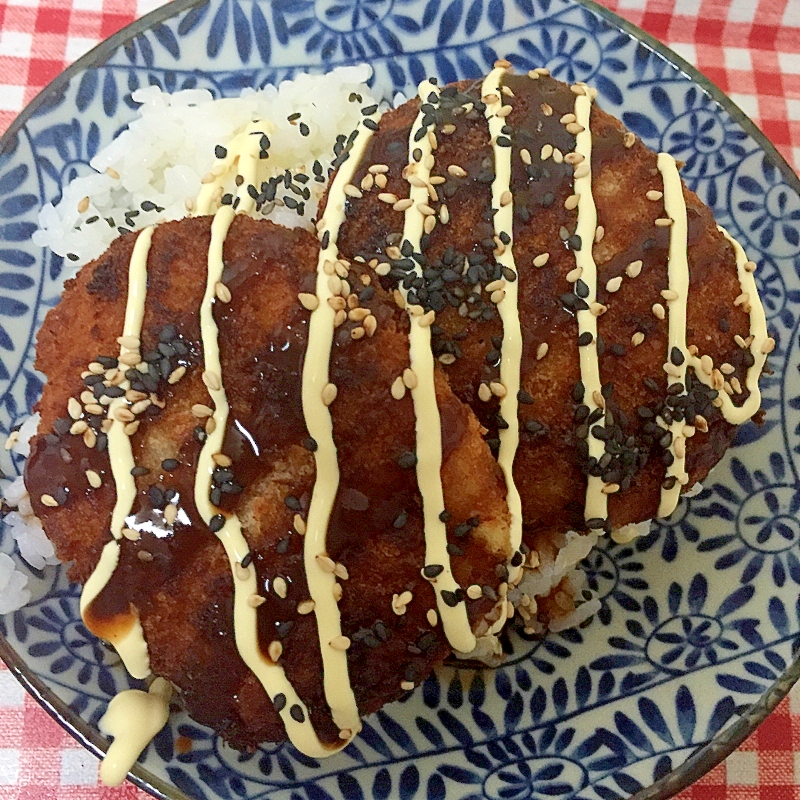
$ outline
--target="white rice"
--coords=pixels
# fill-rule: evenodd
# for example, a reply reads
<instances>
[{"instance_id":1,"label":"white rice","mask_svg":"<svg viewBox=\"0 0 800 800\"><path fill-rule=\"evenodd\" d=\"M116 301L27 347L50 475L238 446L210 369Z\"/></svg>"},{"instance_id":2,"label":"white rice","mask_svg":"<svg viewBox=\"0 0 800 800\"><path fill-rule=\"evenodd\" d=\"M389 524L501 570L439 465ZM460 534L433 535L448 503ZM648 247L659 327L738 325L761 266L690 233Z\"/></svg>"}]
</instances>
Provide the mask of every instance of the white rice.
<instances>
[{"instance_id":1,"label":"white rice","mask_svg":"<svg viewBox=\"0 0 800 800\"><path fill-rule=\"evenodd\" d=\"M59 563L53 546L46 536L41 523L34 514L22 476L0 481L0 492L6 505L14 510L5 515L4 522L16 543L19 554L31 567L41 571L45 566ZM8 554L0 554L0 614L5 614L20 608L30 601L31 593L27 586L29 577L17 568L13 559ZM39 413L27 417L18 430L18 438L11 450L27 458L30 452L30 440L38 428Z\"/></svg>"},{"instance_id":2,"label":"white rice","mask_svg":"<svg viewBox=\"0 0 800 800\"><path fill-rule=\"evenodd\" d=\"M333 146L337 136L355 129L362 116L361 109L376 102L366 83L373 72L368 64L336 69L324 75L298 75L295 79L259 90L245 89L240 97L214 100L208 90L184 90L170 95L153 86L133 92L133 100L142 105L130 126L91 160L91 167L97 172L76 178L62 192L62 198L56 205L46 204L39 213L39 230L33 234L33 242L69 259L76 268L101 255L118 235L117 227L126 225L125 212L138 211L129 229L136 230L159 221L178 219L187 216L187 201L193 201L201 187L201 179L215 167L215 146L224 146L255 119L269 120L270 155L266 162L272 175L300 171L312 176L313 161L320 161L325 178L333 156ZM293 227L301 223L310 230L325 183L312 179L306 184L312 191L301 220L295 211L280 206L280 197L290 192L278 192L279 203L267 214L274 222ZM164 211L142 211L141 203L154 203ZM300 122L308 126L308 136L301 135ZM290 123L288 117L301 114ZM98 216L96 223L85 222Z\"/></svg>"}]
</instances>

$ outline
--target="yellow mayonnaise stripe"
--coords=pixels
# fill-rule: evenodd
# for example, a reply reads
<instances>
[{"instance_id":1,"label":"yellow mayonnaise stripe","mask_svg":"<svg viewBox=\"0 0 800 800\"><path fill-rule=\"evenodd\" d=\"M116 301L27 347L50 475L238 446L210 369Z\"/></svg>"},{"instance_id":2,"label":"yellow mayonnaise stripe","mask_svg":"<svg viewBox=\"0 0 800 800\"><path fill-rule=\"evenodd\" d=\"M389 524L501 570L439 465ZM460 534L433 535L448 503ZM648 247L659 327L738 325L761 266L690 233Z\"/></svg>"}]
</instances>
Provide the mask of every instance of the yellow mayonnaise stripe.
<instances>
[{"instance_id":1,"label":"yellow mayonnaise stripe","mask_svg":"<svg viewBox=\"0 0 800 800\"><path fill-rule=\"evenodd\" d=\"M497 307L503 326L500 371L500 380L505 389L505 394L500 400L500 413L508 427L499 431L500 443L498 461L505 479L507 491L507 502L511 518L510 535L511 553L518 551L522 542L522 516L521 499L513 477L514 461L519 444L518 398L522 355L522 337L518 303L518 291L520 279L513 256L513 230L514 204L511 189L511 163L512 147L499 147L496 141L508 119L497 114L503 106L501 86L507 68L497 67L485 78L481 92L484 99L494 158L495 177L492 184L492 204L495 235L507 234L509 240L501 254L495 258L498 263L517 274L516 281L506 281L503 290L505 294ZM523 571L521 567L510 567L510 583Z\"/></svg>"},{"instance_id":2,"label":"yellow mayonnaise stripe","mask_svg":"<svg viewBox=\"0 0 800 800\"><path fill-rule=\"evenodd\" d=\"M752 265L740 243L722 226L718 226L719 230L731 244L735 252L738 276L742 292L749 295L750 310L749 314L751 343L748 348L755 362L747 370L745 385L750 393L747 399L741 406L735 406L730 396L724 390L719 393L721 404L720 410L725 420L731 424L738 425L751 418L761 407L761 394L759 386L759 380L768 355L774 348L774 340L769 336L764 308L756 285L753 271L748 269L746 265ZM697 377L707 385L712 385L712 378L695 366ZM694 356L693 361L699 364L699 360Z\"/></svg>"},{"instance_id":3,"label":"yellow mayonnaise stripe","mask_svg":"<svg viewBox=\"0 0 800 800\"><path fill-rule=\"evenodd\" d=\"M668 340L665 367L668 371L667 382L669 386L680 384L683 388L681 394L686 394L687 347L686 342L687 307L690 276L688 258L688 229L686 208L682 185L675 159L667 153L659 153L657 164L663 183L664 206L667 217L672 220L669 233L668 274L668 288L675 293L667 302L668 316ZM669 482L662 485L658 517L667 517L677 506L682 488L688 481L685 465L685 441L694 431L690 420L672 422L668 428L672 435L668 449L673 458L671 465L667 467L666 476L675 479L670 487ZM675 349L682 355L682 363L678 365L671 360Z\"/></svg>"},{"instance_id":4,"label":"yellow mayonnaise stripe","mask_svg":"<svg viewBox=\"0 0 800 800\"><path fill-rule=\"evenodd\" d=\"M341 280L331 268L338 258L337 238L345 217L346 194L343 189L350 183L359 165L372 134L370 129L362 124L352 145L348 159L340 166L329 189L326 207L317 227L322 244L318 261L316 285L317 305L310 317L308 340L302 375L302 406L308 432L317 445L315 453L316 476L307 517L304 545L304 565L310 596L313 601L323 665L323 679L325 696L335 722L339 728L343 746L361 730L361 722L349 675L346 651L332 646L331 642L342 638L340 611L334 594L336 576L323 568L318 556L327 556L327 532L339 482L338 456L334 439L332 417L328 406L323 399L323 394L329 383L330 359L333 341L335 311L328 301L334 296L331 283ZM375 113L367 118L376 123L381 114Z\"/></svg>"},{"instance_id":5,"label":"yellow mayonnaise stripe","mask_svg":"<svg viewBox=\"0 0 800 800\"><path fill-rule=\"evenodd\" d=\"M474 650L477 642L470 625L466 607L463 601L452 607L443 600L442 591L454 592L460 588L453 575L448 551L446 526L439 517L445 508L441 472L442 460L441 421L435 393L435 368L429 324L421 324L423 316L421 307L408 307L410 328L409 335L410 367L418 381L411 392L416 422L416 473L423 504L426 566L439 564L444 570L432 582L436 596L438 612L448 641L456 651L466 654ZM414 202L404 213L403 239L411 244L415 252L419 252L426 217L417 206L428 204L427 184L430 177L433 148L428 135L415 142L424 114L420 112L410 130L407 173L421 179L410 185L409 197ZM427 103L431 93L438 95L438 88L427 80L419 85L418 93L422 103ZM418 149L422 155L415 161L412 157L413 151ZM398 288L406 299L407 291L401 284ZM421 268L415 263L415 273L421 276Z\"/></svg>"},{"instance_id":6,"label":"yellow mayonnaise stripe","mask_svg":"<svg viewBox=\"0 0 800 800\"><path fill-rule=\"evenodd\" d=\"M591 158L592 154L592 137L590 129L591 105L596 90L583 86L584 92L576 95L574 111L577 123L583 130L576 135L575 152L583 156L581 164L586 166L574 180L574 192L579 196L576 234L580 237L581 245L575 252L576 267L581 268L581 278L588 288L588 294L584 299L589 307L596 303L597 287L597 269L593 256L593 245L597 227L597 212L592 190ZM597 398L601 396L601 384L597 348L597 318L590 309L577 311L578 335L590 333L593 341L579 348L580 375L584 390L583 402L591 412L598 408ZM585 503L585 519L607 519L607 496L603 491L604 483L602 478L588 475ZM605 452L605 443L594 437L590 431L588 435L589 455L599 461ZM602 418L595 424L604 427Z\"/></svg>"},{"instance_id":7,"label":"yellow mayonnaise stripe","mask_svg":"<svg viewBox=\"0 0 800 800\"><path fill-rule=\"evenodd\" d=\"M307 709L288 680L282 667L264 656L259 645L257 629L257 610L247 601L258 593L257 574L252 562L246 568L241 563L250 551L237 516L229 515L215 533L225 548L232 571L234 590L234 636L240 656L262 685L278 709L289 739L300 750L311 757L323 757L333 752L316 735ZM232 206L224 205L216 213L212 222L207 269L206 287L200 311L201 335L204 357L204 380L214 405L214 427L207 437L198 459L194 497L197 511L207 525L219 512L209 500L214 466L213 456L222 451L229 407L225 391L219 351L218 330L213 313L217 285L221 280L224 266L223 257L224 240L236 214ZM240 211L244 213L252 209L253 201L246 192L246 186L256 180L258 139L245 133L232 142L228 152L231 165L237 164L245 180L238 194ZM208 211L211 200L204 199L197 206L200 213ZM207 197L214 198L214 192L206 185Z\"/></svg>"},{"instance_id":8,"label":"yellow mayonnaise stripe","mask_svg":"<svg viewBox=\"0 0 800 800\"><path fill-rule=\"evenodd\" d=\"M136 483L131 471L135 466L130 438L125 431L125 423L115 417L116 410L129 404L124 396L113 400L108 407L107 418L111 420L111 426L107 434L109 462L116 492L116 497L110 525L113 539L105 545L95 569L83 587L80 603L81 616L91 631L91 623L86 618L86 610L112 578L118 563L120 543L126 517L130 514L136 495ZM152 240L153 226L142 230L137 236L129 263L128 288L122 338L129 337L138 341L141 336L147 289L147 262ZM149 654L140 621L137 613L129 628L111 641L129 673L136 678L143 679L150 674ZM120 355L136 351L121 344ZM123 389L129 389L130 381L124 380L118 385Z\"/></svg>"}]
</instances>

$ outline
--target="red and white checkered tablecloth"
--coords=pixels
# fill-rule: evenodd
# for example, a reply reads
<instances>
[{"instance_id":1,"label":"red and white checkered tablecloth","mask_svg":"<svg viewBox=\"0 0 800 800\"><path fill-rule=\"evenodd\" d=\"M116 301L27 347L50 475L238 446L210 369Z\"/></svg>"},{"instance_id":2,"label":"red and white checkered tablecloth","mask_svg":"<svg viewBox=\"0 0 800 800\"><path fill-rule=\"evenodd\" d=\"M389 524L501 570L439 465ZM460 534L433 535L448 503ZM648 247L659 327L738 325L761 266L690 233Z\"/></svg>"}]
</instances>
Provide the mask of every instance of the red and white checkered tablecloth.
<instances>
[{"instance_id":1,"label":"red and white checkered tablecloth","mask_svg":"<svg viewBox=\"0 0 800 800\"><path fill-rule=\"evenodd\" d=\"M720 86L767 135L791 165L800 171L800 0L599 0L603 4L669 45ZM0 0L0 133L6 129L18 112L56 75L95 44L160 4L159 0ZM143 800L148 796L128 783L114 790L98 786L98 761L74 741L33 701L0 663L0 800ZM679 796L679 800L800 800L800 686L796 688L759 729L725 762Z\"/></svg>"}]
</instances>

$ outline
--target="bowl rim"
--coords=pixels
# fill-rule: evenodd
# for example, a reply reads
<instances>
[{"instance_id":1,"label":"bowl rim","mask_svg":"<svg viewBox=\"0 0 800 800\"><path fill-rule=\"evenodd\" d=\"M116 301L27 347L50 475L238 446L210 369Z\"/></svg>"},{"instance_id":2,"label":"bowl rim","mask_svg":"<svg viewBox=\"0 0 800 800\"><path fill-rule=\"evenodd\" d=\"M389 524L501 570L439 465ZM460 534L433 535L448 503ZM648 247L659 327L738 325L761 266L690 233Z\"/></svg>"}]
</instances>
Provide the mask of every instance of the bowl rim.
<instances>
[{"instance_id":1,"label":"bowl rim","mask_svg":"<svg viewBox=\"0 0 800 800\"><path fill-rule=\"evenodd\" d=\"M788 694L794 683L800 679L800 654L758 699L744 711L738 719L697 750L683 763L655 782L632 795L628 800L666 800L690 785L719 764L747 738ZM594 0L570 0L607 21L673 65L730 115L758 145L792 188L800 195L800 178L773 143L731 98L684 58L650 34ZM76 75L88 68L102 64L122 45L144 32L190 8L206 4L212 0L171 0L162 6L135 20L88 51L51 80L24 108L0 137L0 157L12 150L18 133L32 116L52 97L61 92ZM56 722L93 755L102 759L108 744L95 728L82 719L37 676L29 668L20 654L0 634L0 658L23 687ZM126 778L159 800L191 800L183 792L157 777L137 762Z\"/></svg>"}]
</instances>

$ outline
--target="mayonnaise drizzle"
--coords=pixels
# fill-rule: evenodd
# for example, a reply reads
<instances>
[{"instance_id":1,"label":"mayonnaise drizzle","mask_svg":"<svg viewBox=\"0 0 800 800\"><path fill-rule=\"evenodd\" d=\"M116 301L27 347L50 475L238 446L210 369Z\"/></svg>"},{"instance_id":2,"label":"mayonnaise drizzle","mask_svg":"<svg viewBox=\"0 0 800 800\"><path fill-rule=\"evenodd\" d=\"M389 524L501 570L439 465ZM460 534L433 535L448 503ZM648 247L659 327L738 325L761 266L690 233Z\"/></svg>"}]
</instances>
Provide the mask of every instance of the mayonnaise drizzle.
<instances>
[{"instance_id":1,"label":"mayonnaise drizzle","mask_svg":"<svg viewBox=\"0 0 800 800\"><path fill-rule=\"evenodd\" d=\"M518 305L518 289L520 279L513 256L513 230L514 204L511 189L511 147L498 147L497 141L508 118L497 115L503 105L501 86L507 68L497 67L484 79L481 94L484 99L494 158L495 176L492 185L492 207L495 212L493 217L495 234L506 233L510 240L496 259L499 264L512 270L518 276L513 282L506 281L503 290L506 294L496 306L503 325L500 371L500 380L507 392L500 400L500 413L508 427L499 431L500 444L498 462L503 472L507 489L507 502L511 516L510 535L511 553L517 552L522 542L522 514L521 499L513 477L513 466L519 443L518 394L520 387L522 348L522 336ZM513 583L521 575L522 567L510 567L509 581Z\"/></svg>"},{"instance_id":2,"label":"mayonnaise drizzle","mask_svg":"<svg viewBox=\"0 0 800 800\"><path fill-rule=\"evenodd\" d=\"M207 525L219 512L209 499L215 463L212 456L222 451L229 409L223 378L218 339L218 328L213 315L216 287L222 278L224 241L237 212L250 213L255 203L245 188L256 183L259 163L259 139L250 133L259 131L259 123L254 123L229 144L226 162L230 168L237 167L244 180L236 195L238 199L237 210L231 205L222 205L213 217L208 255L206 287L200 310L201 335L204 357L204 381L214 405L213 430L208 434L198 459L194 496L195 505L200 516ZM245 568L241 562L250 552L237 515L226 515L223 526L215 533L224 547L231 566L234 588L234 636L240 656L257 678L273 702L281 695L284 702L278 704L288 737L299 750L312 757L324 757L346 745L349 740L342 740L334 745L327 745L318 738L311 722L308 710L287 678L284 669L262 653L257 635L257 610L247 601L258 593L257 574L252 562ZM197 207L200 214L209 211L219 191L212 182L204 187L198 199ZM226 175L221 171L217 181Z\"/></svg>"},{"instance_id":3,"label":"mayonnaise drizzle","mask_svg":"<svg viewBox=\"0 0 800 800\"><path fill-rule=\"evenodd\" d=\"M751 343L748 348L755 361L747 370L745 383L750 395L741 406L735 406L730 397L701 366L702 355L689 353L686 345L687 305L690 280L690 269L688 261L688 232L686 206L682 183L674 157L662 152L658 156L658 168L662 176L666 214L671 219L668 270L668 286L678 297L668 301L668 344L667 353L668 385L683 383L685 393L686 368L692 367L696 378L707 386L718 390L722 417L731 424L741 424L754 415L762 403L758 381L768 354L775 343L768 335L765 314L752 271L746 268L750 263L741 245L722 227L717 226L734 248L741 291L748 295ZM658 516L663 517L672 513L677 505L682 487L690 480L685 468L685 439L695 434L694 427L689 420L671 424L672 440L669 449L675 459L666 474L677 479L671 488L662 487ZM671 364L670 356L673 348L677 348L685 357L681 366Z\"/></svg>"},{"instance_id":4,"label":"mayonnaise drizzle","mask_svg":"<svg viewBox=\"0 0 800 800\"><path fill-rule=\"evenodd\" d=\"M422 498L425 542L425 565L440 565L444 569L432 582L436 596L438 612L446 637L453 648L461 653L471 653L478 643L470 625L465 602L459 602L453 607L448 606L442 597L441 591L454 592L460 588L453 575L447 545L446 525L439 517L445 508L441 474L442 458L441 421L435 393L435 367L431 344L430 321L426 319L422 307L407 305L410 326L409 337L410 368L416 374L417 384L411 391L415 416L416 434L417 480ZM409 196L414 203L404 212L403 240L410 243L415 252L419 252L426 217L418 207L428 203L428 184L433 160L433 148L428 135L415 142L415 137L425 115L420 111L409 133L409 158L405 174L420 179L410 186ZM432 93L438 96L438 87L424 80L418 87L419 98L424 105ZM416 162L411 155L418 148L422 156ZM408 293L401 283L398 287L405 300ZM423 274L415 261L414 270L417 275Z\"/></svg>"},{"instance_id":5,"label":"mayonnaise drizzle","mask_svg":"<svg viewBox=\"0 0 800 800\"><path fill-rule=\"evenodd\" d=\"M341 636L341 617L334 593L337 576L324 570L317 556L327 556L327 530L339 483L339 470L330 409L323 400L323 391L329 382L329 366L333 341L335 312L329 302L341 282L333 267L338 258L337 238L345 216L346 195L343 188L350 183L372 134L371 130L362 124L353 142L349 157L339 168L329 190L326 207L317 227L322 244L318 259L316 286L318 305L310 317L308 339L302 375L302 406L308 432L317 444L315 454L316 476L308 512L304 545L304 563L309 592L313 601L323 665L323 678L325 695L335 723L339 726L345 744L361 730L361 723L349 676L346 651L333 648L330 643ZM381 114L375 113L368 118L376 123Z\"/></svg>"},{"instance_id":6,"label":"mayonnaise drizzle","mask_svg":"<svg viewBox=\"0 0 800 800\"><path fill-rule=\"evenodd\" d=\"M131 471L135 466L130 438L125 432L125 423L116 418L115 411L129 405L129 401L123 396L112 400L108 407L107 418L113 421L107 434L109 460L116 491L116 498L111 521L111 532L114 538L104 546L101 556L92 574L85 584L81 594L80 609L85 624L92 631L91 621L84 612L109 582L118 564L120 543L126 517L130 514L136 495L136 483ZM147 288L147 263L154 227L149 227L142 230L137 236L129 263L128 289L122 338L131 337L139 341L143 321ZM131 607L132 619L129 627L120 633L114 632L109 640L119 654L129 673L136 678L143 679L150 674L149 655L137 609ZM139 350L120 345L120 356ZM118 385L127 390L131 385L126 379ZM97 635L109 637L108 631L99 631Z\"/></svg>"},{"instance_id":7,"label":"mayonnaise drizzle","mask_svg":"<svg viewBox=\"0 0 800 800\"><path fill-rule=\"evenodd\" d=\"M583 86L583 93L576 95L575 114L577 123L583 130L576 135L575 151L584 157L580 165L588 167L574 178L574 191L578 196L576 234L580 237L581 247L575 252L576 266L581 268L581 278L589 290L585 300L590 309L581 310L576 313L579 334L590 333L593 341L578 348L581 380L584 387L583 403L592 411L599 407L597 400L602 396L597 347L597 318L590 308L596 303L597 287L597 269L593 256L593 247L597 224L597 213L592 190L592 174L591 170L592 138L590 127L591 106L596 90ZM607 519L607 496L603 491L604 483L601 477L588 475L585 503L585 519ZM600 460L605 451L605 443L594 437L590 431L587 439L590 457ZM604 421L602 417L594 426L604 427Z\"/></svg>"},{"instance_id":8,"label":"mayonnaise drizzle","mask_svg":"<svg viewBox=\"0 0 800 800\"><path fill-rule=\"evenodd\" d=\"M683 388L681 394L686 394L686 376L687 362L686 327L689 280L687 215L683 188L675 160L671 155L662 152L658 156L657 165L663 181L665 212L671 220L668 261L668 287L678 296L667 301L668 311L668 337L666 370L668 387L679 383ZM671 486L662 484L658 516L665 517L672 513L678 503L682 487L688 483L689 476L685 468L685 443L687 438L694 434L694 427L687 421L674 421L667 427L672 436L668 451L674 456L671 465L667 467L666 476L675 478ZM682 364L676 365L670 360L674 347L683 355Z\"/></svg>"},{"instance_id":9,"label":"mayonnaise drizzle","mask_svg":"<svg viewBox=\"0 0 800 800\"><path fill-rule=\"evenodd\" d=\"M169 717L169 704L172 693L171 684L163 678L157 676L146 693L140 690L125 690L116 695L110 702L107 710L99 722L99 728L105 734L114 738L103 759L100 770L100 778L105 785L114 787L121 784L146 746L165 725Z\"/></svg>"},{"instance_id":10,"label":"mayonnaise drizzle","mask_svg":"<svg viewBox=\"0 0 800 800\"><path fill-rule=\"evenodd\" d=\"M728 233L722 226L718 226L719 230L732 245L736 256L737 270L742 292L749 294L750 313L750 334L753 338L749 350L755 361L748 369L745 383L749 393L747 400L740 406L735 406L727 393L721 391L720 396L722 403L720 410L727 422L734 425L741 424L751 418L761 407L761 396L759 381L768 355L774 348L775 343L768 333L765 311L757 287L753 271L746 267L751 264L741 244ZM702 375L696 370L699 378L705 383L711 380L710 376ZM693 357L693 363L699 360Z\"/></svg>"}]
</instances>

